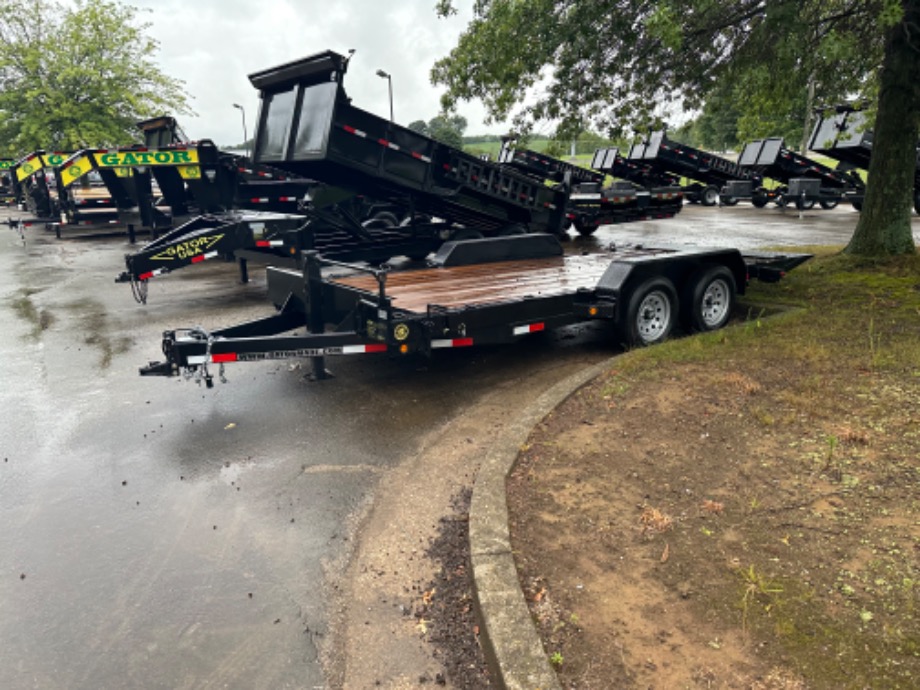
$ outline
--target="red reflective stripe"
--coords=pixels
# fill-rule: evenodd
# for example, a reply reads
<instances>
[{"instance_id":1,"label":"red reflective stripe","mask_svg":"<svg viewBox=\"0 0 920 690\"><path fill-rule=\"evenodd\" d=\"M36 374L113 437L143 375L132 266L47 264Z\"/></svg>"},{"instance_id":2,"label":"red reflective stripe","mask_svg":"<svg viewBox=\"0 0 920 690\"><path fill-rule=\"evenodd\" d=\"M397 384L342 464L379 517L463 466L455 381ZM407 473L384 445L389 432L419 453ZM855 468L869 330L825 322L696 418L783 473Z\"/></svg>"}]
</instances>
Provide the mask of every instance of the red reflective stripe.
<instances>
[{"instance_id":1,"label":"red reflective stripe","mask_svg":"<svg viewBox=\"0 0 920 690\"><path fill-rule=\"evenodd\" d=\"M256 247L270 247L271 245L272 244L268 241L262 240L257 240L255 244L256 244Z\"/></svg>"},{"instance_id":2,"label":"red reflective stripe","mask_svg":"<svg viewBox=\"0 0 920 690\"><path fill-rule=\"evenodd\" d=\"M530 332L537 332L544 331L545 329L545 324L543 323L537 323L535 324L531 324L529 328Z\"/></svg>"},{"instance_id":3,"label":"red reflective stripe","mask_svg":"<svg viewBox=\"0 0 920 690\"><path fill-rule=\"evenodd\" d=\"M353 127L344 124L343 128L346 132L354 134L356 133L356 129Z\"/></svg>"},{"instance_id":4,"label":"red reflective stripe","mask_svg":"<svg viewBox=\"0 0 920 690\"><path fill-rule=\"evenodd\" d=\"M454 339L452 342L454 347L464 347L473 345L473 338L461 338L459 339Z\"/></svg>"},{"instance_id":5,"label":"red reflective stripe","mask_svg":"<svg viewBox=\"0 0 920 690\"><path fill-rule=\"evenodd\" d=\"M153 272L149 272L139 275L138 279L142 281L147 280L153 277L154 276Z\"/></svg>"},{"instance_id":6,"label":"red reflective stripe","mask_svg":"<svg viewBox=\"0 0 920 690\"><path fill-rule=\"evenodd\" d=\"M203 261L207 259L206 255L200 255L196 256L191 259L191 263L195 264Z\"/></svg>"},{"instance_id":7,"label":"red reflective stripe","mask_svg":"<svg viewBox=\"0 0 920 690\"><path fill-rule=\"evenodd\" d=\"M371 344L365 346L365 351L368 353L383 352L387 351L387 344Z\"/></svg>"},{"instance_id":8,"label":"red reflective stripe","mask_svg":"<svg viewBox=\"0 0 920 690\"><path fill-rule=\"evenodd\" d=\"M233 362L237 361L237 354L233 353L226 353L224 354L212 354L211 359L213 363L218 363Z\"/></svg>"},{"instance_id":9,"label":"red reflective stripe","mask_svg":"<svg viewBox=\"0 0 920 690\"><path fill-rule=\"evenodd\" d=\"M383 146L389 146L390 142L382 138L377 140L378 144L379 144Z\"/></svg>"}]
</instances>

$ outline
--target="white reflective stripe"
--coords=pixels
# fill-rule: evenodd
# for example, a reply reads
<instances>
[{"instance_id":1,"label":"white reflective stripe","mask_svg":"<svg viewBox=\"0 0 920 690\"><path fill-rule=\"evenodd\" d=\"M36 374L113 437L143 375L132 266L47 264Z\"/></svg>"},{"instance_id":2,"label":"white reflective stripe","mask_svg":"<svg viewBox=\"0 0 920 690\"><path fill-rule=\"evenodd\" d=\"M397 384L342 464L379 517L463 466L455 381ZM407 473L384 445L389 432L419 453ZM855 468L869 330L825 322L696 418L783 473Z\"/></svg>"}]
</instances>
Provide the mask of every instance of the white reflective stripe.
<instances>
[{"instance_id":1,"label":"white reflective stripe","mask_svg":"<svg viewBox=\"0 0 920 690\"><path fill-rule=\"evenodd\" d=\"M367 133L361 130L354 128L353 131L354 134L365 138L367 137Z\"/></svg>"},{"instance_id":2,"label":"white reflective stripe","mask_svg":"<svg viewBox=\"0 0 920 690\"><path fill-rule=\"evenodd\" d=\"M454 346L454 341L451 339L435 339L431 341L431 349L444 348L449 348Z\"/></svg>"},{"instance_id":3,"label":"white reflective stripe","mask_svg":"<svg viewBox=\"0 0 920 690\"><path fill-rule=\"evenodd\" d=\"M572 200L578 200L601 199L602 195L599 193L578 193L574 194L571 194L569 198Z\"/></svg>"},{"instance_id":4,"label":"white reflective stripe","mask_svg":"<svg viewBox=\"0 0 920 690\"><path fill-rule=\"evenodd\" d=\"M203 354L198 356L191 356L186 359L188 365L197 365L202 364L206 362L206 358Z\"/></svg>"},{"instance_id":5,"label":"white reflective stripe","mask_svg":"<svg viewBox=\"0 0 920 690\"><path fill-rule=\"evenodd\" d=\"M522 335L530 333L542 331L546 328L544 323L535 323L522 326L514 327L513 330L513 335Z\"/></svg>"},{"instance_id":6,"label":"white reflective stripe","mask_svg":"<svg viewBox=\"0 0 920 690\"><path fill-rule=\"evenodd\" d=\"M218 252L216 251L213 251L206 253L203 255L203 259L208 260L206 259L214 258L218 256Z\"/></svg>"},{"instance_id":7,"label":"white reflective stripe","mask_svg":"<svg viewBox=\"0 0 920 690\"><path fill-rule=\"evenodd\" d=\"M269 246L273 247L284 246L284 240L272 240L268 241Z\"/></svg>"},{"instance_id":8,"label":"white reflective stripe","mask_svg":"<svg viewBox=\"0 0 920 690\"><path fill-rule=\"evenodd\" d=\"M401 148L397 145L391 142L387 141L387 147L391 149L399 151Z\"/></svg>"},{"instance_id":9,"label":"white reflective stripe","mask_svg":"<svg viewBox=\"0 0 920 690\"><path fill-rule=\"evenodd\" d=\"M280 196L279 201L286 202L292 202L297 201L297 197L290 196L288 197L281 197Z\"/></svg>"},{"instance_id":10,"label":"white reflective stripe","mask_svg":"<svg viewBox=\"0 0 920 690\"><path fill-rule=\"evenodd\" d=\"M513 335L520 335L527 334L531 332L530 326L521 326L513 328Z\"/></svg>"},{"instance_id":11,"label":"white reflective stripe","mask_svg":"<svg viewBox=\"0 0 920 690\"><path fill-rule=\"evenodd\" d=\"M268 203L270 199L266 198L253 198L251 201L254 203Z\"/></svg>"},{"instance_id":12,"label":"white reflective stripe","mask_svg":"<svg viewBox=\"0 0 920 690\"><path fill-rule=\"evenodd\" d=\"M341 354L362 354L368 352L368 345L346 345L341 347Z\"/></svg>"}]
</instances>

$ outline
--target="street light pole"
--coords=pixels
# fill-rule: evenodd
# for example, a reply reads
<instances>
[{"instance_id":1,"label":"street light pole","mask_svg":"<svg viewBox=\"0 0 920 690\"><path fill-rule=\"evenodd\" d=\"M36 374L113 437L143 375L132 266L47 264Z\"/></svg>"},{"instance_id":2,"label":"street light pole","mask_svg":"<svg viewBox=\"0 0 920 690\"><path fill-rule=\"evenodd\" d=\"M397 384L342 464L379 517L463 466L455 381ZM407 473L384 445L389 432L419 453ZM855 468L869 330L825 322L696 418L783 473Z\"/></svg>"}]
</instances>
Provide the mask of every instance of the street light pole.
<instances>
[{"instance_id":1,"label":"street light pole","mask_svg":"<svg viewBox=\"0 0 920 690\"><path fill-rule=\"evenodd\" d=\"M245 111L242 105L233 102L233 106L241 111L243 132L244 134L244 138L243 143L246 150L247 157L249 157L249 152L248 139L245 116Z\"/></svg>"},{"instance_id":2,"label":"street light pole","mask_svg":"<svg viewBox=\"0 0 920 690\"><path fill-rule=\"evenodd\" d=\"M391 122L394 122L393 101L392 79L390 74L379 68L376 73L379 77L387 79L388 83L389 93L390 117Z\"/></svg>"}]
</instances>

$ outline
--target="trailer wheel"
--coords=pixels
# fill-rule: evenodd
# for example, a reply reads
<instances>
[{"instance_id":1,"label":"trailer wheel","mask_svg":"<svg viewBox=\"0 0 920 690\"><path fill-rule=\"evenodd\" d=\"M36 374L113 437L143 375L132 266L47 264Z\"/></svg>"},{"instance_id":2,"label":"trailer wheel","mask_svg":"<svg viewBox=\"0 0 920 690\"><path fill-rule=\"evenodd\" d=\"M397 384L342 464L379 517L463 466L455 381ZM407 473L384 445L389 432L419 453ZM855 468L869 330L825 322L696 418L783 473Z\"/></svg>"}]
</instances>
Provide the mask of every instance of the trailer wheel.
<instances>
[{"instance_id":1,"label":"trailer wheel","mask_svg":"<svg viewBox=\"0 0 920 690\"><path fill-rule=\"evenodd\" d=\"M598 226L589 224L580 218L576 218L573 224L575 229L580 236L584 237L588 237L594 234L598 228Z\"/></svg>"},{"instance_id":2,"label":"trailer wheel","mask_svg":"<svg viewBox=\"0 0 920 690\"><path fill-rule=\"evenodd\" d=\"M701 202L703 206L710 207L715 206L719 200L719 191L716 187L708 186L701 192Z\"/></svg>"},{"instance_id":3,"label":"trailer wheel","mask_svg":"<svg viewBox=\"0 0 920 690\"><path fill-rule=\"evenodd\" d=\"M804 199L798 196L795 200L795 205L796 209L802 211L806 210L810 210L814 207L815 203L814 199Z\"/></svg>"},{"instance_id":4,"label":"trailer wheel","mask_svg":"<svg viewBox=\"0 0 920 690\"><path fill-rule=\"evenodd\" d=\"M835 208L838 204L838 200L822 200L818 202L824 210L830 210Z\"/></svg>"},{"instance_id":5,"label":"trailer wheel","mask_svg":"<svg viewBox=\"0 0 920 690\"><path fill-rule=\"evenodd\" d=\"M722 205L729 206L733 206L737 205L739 201L736 197L728 196L721 196L721 201Z\"/></svg>"},{"instance_id":6,"label":"trailer wheel","mask_svg":"<svg viewBox=\"0 0 920 690\"><path fill-rule=\"evenodd\" d=\"M665 277L652 278L641 284L629 294L624 322L621 327L621 339L628 347L637 347L655 344L665 340L673 328L678 306L677 295L673 284Z\"/></svg>"},{"instance_id":7,"label":"trailer wheel","mask_svg":"<svg viewBox=\"0 0 920 690\"><path fill-rule=\"evenodd\" d=\"M691 331L709 331L721 329L730 318L734 305L736 290L736 284L733 273L725 266L718 265L702 268L688 281L685 293L681 302L683 311L682 318L685 327Z\"/></svg>"},{"instance_id":8,"label":"trailer wheel","mask_svg":"<svg viewBox=\"0 0 920 690\"><path fill-rule=\"evenodd\" d=\"M755 192L752 197L751 201L753 206L757 208L763 208L767 205L768 201L767 195L762 192Z\"/></svg>"}]
</instances>

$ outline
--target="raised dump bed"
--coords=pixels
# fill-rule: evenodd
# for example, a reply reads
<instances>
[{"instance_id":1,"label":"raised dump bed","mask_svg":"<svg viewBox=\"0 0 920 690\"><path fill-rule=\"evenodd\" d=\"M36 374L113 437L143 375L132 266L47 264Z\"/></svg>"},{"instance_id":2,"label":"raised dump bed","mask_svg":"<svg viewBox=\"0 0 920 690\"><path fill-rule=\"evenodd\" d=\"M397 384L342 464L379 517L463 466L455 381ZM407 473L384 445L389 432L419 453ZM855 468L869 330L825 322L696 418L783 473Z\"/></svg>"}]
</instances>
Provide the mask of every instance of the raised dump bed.
<instances>
[{"instance_id":1,"label":"raised dump bed","mask_svg":"<svg viewBox=\"0 0 920 690\"><path fill-rule=\"evenodd\" d=\"M646 188L680 186L680 177L663 170L647 162L640 160L632 160L621 155L617 147L597 148L593 154L591 168L609 175L616 179L628 181Z\"/></svg>"},{"instance_id":2,"label":"raised dump bed","mask_svg":"<svg viewBox=\"0 0 920 690\"><path fill-rule=\"evenodd\" d=\"M865 112L857 108L843 105L830 112L820 112L811 136L809 146L811 150L841 162L843 169L859 169L868 170L872 155L873 135ZM914 177L914 209L920 215L920 142L917 147L917 164ZM847 198L857 210L861 209L864 195L861 187L848 194Z\"/></svg>"},{"instance_id":3,"label":"raised dump bed","mask_svg":"<svg viewBox=\"0 0 920 690\"><path fill-rule=\"evenodd\" d=\"M502 164L512 167L532 177L539 182L562 184L570 189L566 213L567 222L582 236L590 236L602 225L606 225L652 219L671 218L681 210L683 202L682 190L676 186L657 186L648 188L629 183L620 182L608 187L604 185L606 172L600 170L586 169L541 153L516 147L513 137L505 137L498 161Z\"/></svg>"},{"instance_id":4,"label":"raised dump bed","mask_svg":"<svg viewBox=\"0 0 920 690\"><path fill-rule=\"evenodd\" d=\"M723 193L737 199L749 198L756 207L763 207L772 200L781 206L792 202L801 210L811 209L817 201L824 209L834 208L846 194L863 189L862 179L851 171L836 170L787 148L782 138L767 138L747 143L739 156L739 165L780 183L779 187L769 190L762 186L740 184L728 185Z\"/></svg>"},{"instance_id":5,"label":"raised dump bed","mask_svg":"<svg viewBox=\"0 0 920 690\"><path fill-rule=\"evenodd\" d=\"M415 212L442 219L491 235L511 226L523 226L532 232L562 233L567 191L551 188L505 166L483 160L353 106L341 83L349 62L344 56L329 51L249 75L251 83L260 90L262 105L259 117L254 160L355 193L413 208Z\"/></svg>"},{"instance_id":6,"label":"raised dump bed","mask_svg":"<svg viewBox=\"0 0 920 690\"><path fill-rule=\"evenodd\" d=\"M720 156L668 139L663 129L651 132L633 145L627 158L631 161L644 163L664 173L691 180L691 183L683 187L684 194L691 203L700 203L705 206L714 206L719 202L721 189L728 183L734 181L747 181L758 186L761 181L759 173ZM726 197L722 202L731 205L735 200Z\"/></svg>"},{"instance_id":7,"label":"raised dump bed","mask_svg":"<svg viewBox=\"0 0 920 690\"><path fill-rule=\"evenodd\" d=\"M772 282L810 257L804 254L743 254L736 249L624 246L586 255L565 254L557 238L546 233L445 243L428 267L404 270L375 269L326 260L318 252L307 252L302 270L268 267L268 295L281 311L269 317L210 333L199 327L165 332L160 346L167 360L142 368L141 375L173 376L187 370L211 385L209 366L274 359L311 357L316 378L326 377L325 355L385 353L395 356L415 354L430 355L434 350L516 342L533 333L578 322L603 321L616 326L617 340L628 345L650 345L666 339L679 324L688 331L721 329L731 318L736 294L743 293L750 277ZM307 333L300 336L291 332L306 325Z\"/></svg>"}]
</instances>

